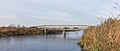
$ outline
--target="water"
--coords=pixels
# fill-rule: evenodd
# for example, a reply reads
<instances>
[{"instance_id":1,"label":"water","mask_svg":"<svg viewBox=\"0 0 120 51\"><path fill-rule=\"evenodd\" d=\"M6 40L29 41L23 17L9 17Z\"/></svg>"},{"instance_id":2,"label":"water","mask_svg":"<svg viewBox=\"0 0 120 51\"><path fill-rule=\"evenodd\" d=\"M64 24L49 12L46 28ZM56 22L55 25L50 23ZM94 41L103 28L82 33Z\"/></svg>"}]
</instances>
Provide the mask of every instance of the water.
<instances>
[{"instance_id":1,"label":"water","mask_svg":"<svg viewBox=\"0 0 120 51\"><path fill-rule=\"evenodd\" d=\"M17 36L3 37L0 38L0 51L80 51L81 50L79 46L77 45L77 41L78 42L81 35L82 35L81 32L71 32L67 33L66 38L64 38L64 36L62 34L58 35L47 35L49 36L36 35L22 36Z\"/></svg>"}]
</instances>

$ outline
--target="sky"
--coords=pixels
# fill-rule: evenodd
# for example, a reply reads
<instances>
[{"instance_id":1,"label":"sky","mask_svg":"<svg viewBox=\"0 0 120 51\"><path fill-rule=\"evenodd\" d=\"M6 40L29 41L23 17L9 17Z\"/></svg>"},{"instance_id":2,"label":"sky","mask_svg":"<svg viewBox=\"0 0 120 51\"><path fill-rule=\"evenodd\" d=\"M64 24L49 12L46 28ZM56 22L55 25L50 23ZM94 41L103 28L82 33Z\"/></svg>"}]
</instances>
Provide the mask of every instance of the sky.
<instances>
[{"instance_id":1,"label":"sky","mask_svg":"<svg viewBox=\"0 0 120 51\"><path fill-rule=\"evenodd\" d=\"M92 25L99 24L100 21L99 21L98 17L108 18L106 17L110 16L111 11L113 13L119 13L119 7L118 9L114 9L114 6L118 7L120 6L116 6L115 3L116 1L119 5L120 1L118 0L0 0L0 26L2 25L17 24L29 26L32 25L41 25L46 24L65 25L69 24L69 25L73 24L72 25L76 24L79 25Z\"/></svg>"}]
</instances>

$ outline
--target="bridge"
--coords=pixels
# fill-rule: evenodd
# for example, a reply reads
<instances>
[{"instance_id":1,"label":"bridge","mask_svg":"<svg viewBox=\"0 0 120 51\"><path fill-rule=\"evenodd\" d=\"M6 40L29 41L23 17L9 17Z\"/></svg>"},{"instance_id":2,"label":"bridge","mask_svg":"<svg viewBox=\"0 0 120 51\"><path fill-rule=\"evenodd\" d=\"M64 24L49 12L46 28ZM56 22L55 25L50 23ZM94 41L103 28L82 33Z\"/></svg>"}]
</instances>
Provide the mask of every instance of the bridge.
<instances>
[{"instance_id":1,"label":"bridge","mask_svg":"<svg viewBox=\"0 0 120 51\"><path fill-rule=\"evenodd\" d=\"M83 30L89 27L89 25L40 25L38 26L33 26L38 28L39 28L39 29L44 31L45 35L47 31L51 30L55 31L54 30L60 31L58 30L63 31L64 36L66 33L66 31L76 31Z\"/></svg>"},{"instance_id":2,"label":"bridge","mask_svg":"<svg viewBox=\"0 0 120 51\"><path fill-rule=\"evenodd\" d=\"M44 30L44 33L48 32L45 30L63 30L63 34L65 31L77 31L85 29L89 27L89 25L41 25L37 26L33 26L39 28L40 30Z\"/></svg>"},{"instance_id":3,"label":"bridge","mask_svg":"<svg viewBox=\"0 0 120 51\"><path fill-rule=\"evenodd\" d=\"M84 29L85 29L89 27L89 25L40 25L35 27L38 27L36 28L47 29L74 29L72 30L77 29L81 29L79 30Z\"/></svg>"}]
</instances>

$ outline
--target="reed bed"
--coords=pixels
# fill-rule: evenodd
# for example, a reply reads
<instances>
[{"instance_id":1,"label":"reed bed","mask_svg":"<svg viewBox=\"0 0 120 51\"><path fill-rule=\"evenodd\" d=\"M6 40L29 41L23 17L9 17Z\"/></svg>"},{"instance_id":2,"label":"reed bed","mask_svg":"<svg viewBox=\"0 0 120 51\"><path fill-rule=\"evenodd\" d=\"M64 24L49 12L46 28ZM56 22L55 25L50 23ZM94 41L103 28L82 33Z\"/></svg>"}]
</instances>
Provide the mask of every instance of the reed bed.
<instances>
[{"instance_id":1,"label":"reed bed","mask_svg":"<svg viewBox=\"0 0 120 51\"><path fill-rule=\"evenodd\" d=\"M0 37L3 36L12 36L25 35L34 35L43 34L43 31L41 31L37 28L22 28L10 27L0 27Z\"/></svg>"},{"instance_id":2,"label":"reed bed","mask_svg":"<svg viewBox=\"0 0 120 51\"><path fill-rule=\"evenodd\" d=\"M88 28L85 30L83 35L80 39L79 45L84 49L82 50L91 51L120 51L120 19L118 18L109 18L105 20L101 22L102 23L96 26L92 26Z\"/></svg>"}]
</instances>

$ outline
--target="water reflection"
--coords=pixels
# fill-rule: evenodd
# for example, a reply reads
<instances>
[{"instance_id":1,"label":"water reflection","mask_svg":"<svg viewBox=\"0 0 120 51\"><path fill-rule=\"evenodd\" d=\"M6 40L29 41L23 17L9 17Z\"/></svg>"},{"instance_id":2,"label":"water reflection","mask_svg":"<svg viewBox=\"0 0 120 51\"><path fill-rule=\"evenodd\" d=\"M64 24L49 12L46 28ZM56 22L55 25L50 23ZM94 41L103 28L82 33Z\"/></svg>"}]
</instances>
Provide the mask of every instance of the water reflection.
<instances>
[{"instance_id":1,"label":"water reflection","mask_svg":"<svg viewBox=\"0 0 120 51\"><path fill-rule=\"evenodd\" d=\"M63 36L63 34L59 35L49 35L45 36L37 35L23 36L15 36L13 37L14 36L8 37L4 37L0 38L0 50L3 51L80 51L80 47L76 44L79 40L80 36L82 35L82 31L80 32L81 31L77 32L67 32L66 37Z\"/></svg>"}]
</instances>

